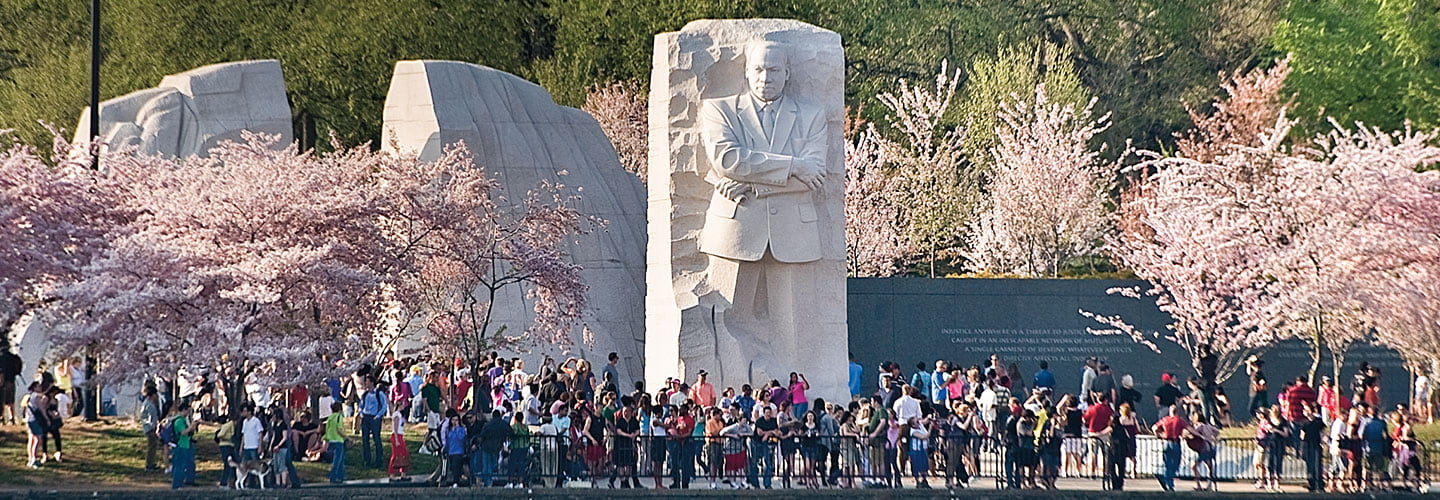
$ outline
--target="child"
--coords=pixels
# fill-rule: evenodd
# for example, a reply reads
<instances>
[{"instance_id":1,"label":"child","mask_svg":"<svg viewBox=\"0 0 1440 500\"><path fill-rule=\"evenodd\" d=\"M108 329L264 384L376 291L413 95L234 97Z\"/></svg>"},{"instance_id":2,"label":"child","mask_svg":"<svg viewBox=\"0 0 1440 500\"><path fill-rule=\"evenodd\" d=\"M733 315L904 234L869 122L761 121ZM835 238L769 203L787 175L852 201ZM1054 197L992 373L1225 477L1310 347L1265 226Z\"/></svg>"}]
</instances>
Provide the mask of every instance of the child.
<instances>
[{"instance_id":1,"label":"child","mask_svg":"<svg viewBox=\"0 0 1440 500\"><path fill-rule=\"evenodd\" d=\"M397 410L392 417L392 432L390 440L392 454L390 458L388 471L391 481L404 481L409 479L405 477L405 470L410 464L410 459L406 442L403 433L404 417L402 411Z\"/></svg>"}]
</instances>

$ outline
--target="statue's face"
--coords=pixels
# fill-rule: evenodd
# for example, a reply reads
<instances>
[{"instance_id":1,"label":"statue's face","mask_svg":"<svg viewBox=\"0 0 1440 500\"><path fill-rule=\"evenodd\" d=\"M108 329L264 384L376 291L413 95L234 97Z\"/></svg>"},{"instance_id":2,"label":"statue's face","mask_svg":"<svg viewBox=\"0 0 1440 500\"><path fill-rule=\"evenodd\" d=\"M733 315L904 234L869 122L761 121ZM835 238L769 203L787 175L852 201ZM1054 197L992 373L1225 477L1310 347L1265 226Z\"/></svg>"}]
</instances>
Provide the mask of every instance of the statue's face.
<instances>
[{"instance_id":1,"label":"statue's face","mask_svg":"<svg viewBox=\"0 0 1440 500\"><path fill-rule=\"evenodd\" d=\"M778 99L781 95L789 76L785 55L779 50L772 47L756 49L748 56L746 73L750 88L754 96L763 101L772 101Z\"/></svg>"}]
</instances>

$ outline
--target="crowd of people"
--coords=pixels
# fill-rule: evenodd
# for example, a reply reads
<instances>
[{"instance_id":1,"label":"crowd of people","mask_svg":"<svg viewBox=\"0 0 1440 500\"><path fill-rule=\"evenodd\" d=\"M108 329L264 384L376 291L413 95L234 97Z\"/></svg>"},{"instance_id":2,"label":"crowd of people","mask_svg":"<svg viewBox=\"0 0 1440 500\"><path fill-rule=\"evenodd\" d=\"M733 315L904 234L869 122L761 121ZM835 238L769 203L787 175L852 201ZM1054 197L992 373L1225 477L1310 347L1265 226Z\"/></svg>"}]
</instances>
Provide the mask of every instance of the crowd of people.
<instances>
[{"instance_id":1,"label":"crowd of people","mask_svg":"<svg viewBox=\"0 0 1440 500\"><path fill-rule=\"evenodd\" d=\"M898 362L882 362L871 386L864 369L851 358L848 402L811 398L809 380L802 372L761 384L716 388L703 370L691 382L673 377L652 391L641 381L622 388L618 356L613 352L597 370L585 359L545 359L531 371L522 360L492 353L475 363L389 357L313 386L268 387L252 382L227 388L221 378L202 366L144 384L139 420L147 437L146 469L159 470L166 463L174 488L195 484L196 439L214 439L222 466L221 487L240 487L263 480L268 487L299 487L298 461L330 462L329 482L346 481L346 457L358 454L364 467L385 470L394 481L407 481L418 472L440 486L563 486L577 481L597 487L639 488L644 476L652 488L720 488L931 487L932 481L950 488L965 488L978 476L995 476L999 487L1055 489L1060 477L1101 478L1109 489L1122 489L1135 474L1142 438L1158 444L1162 466L1156 477L1164 490L1174 490L1183 454L1191 452L1196 489L1214 489L1217 452L1224 447L1251 449L1220 438L1220 428L1232 425L1230 400L1219 387L1192 376L1184 382L1167 372L1149 399L1136 390L1131 375L1116 375L1108 364L1092 357L1083 363L1078 391L1061 391L1046 361L1028 378L996 355L969 367L942 360L918 366L907 378ZM1314 388L1302 375L1272 392L1261 360L1253 357L1246 362L1255 428L1254 461L1258 488L1277 489L1288 456L1304 463L1310 491L1354 491L1419 479L1419 450L1413 426L1430 419L1429 401L1384 412L1379 401L1379 369L1364 364L1347 396L1327 376ZM40 467L53 440L60 461L59 427L73 407L57 376L39 374L20 403L30 434L30 466ZM438 456L439 466L428 471L411 471L411 452ZM404 437L407 426L424 428L424 443L412 449ZM1154 420L1139 410L1154 404ZM75 385L71 364L61 368ZM215 431L196 434L203 421Z\"/></svg>"}]
</instances>

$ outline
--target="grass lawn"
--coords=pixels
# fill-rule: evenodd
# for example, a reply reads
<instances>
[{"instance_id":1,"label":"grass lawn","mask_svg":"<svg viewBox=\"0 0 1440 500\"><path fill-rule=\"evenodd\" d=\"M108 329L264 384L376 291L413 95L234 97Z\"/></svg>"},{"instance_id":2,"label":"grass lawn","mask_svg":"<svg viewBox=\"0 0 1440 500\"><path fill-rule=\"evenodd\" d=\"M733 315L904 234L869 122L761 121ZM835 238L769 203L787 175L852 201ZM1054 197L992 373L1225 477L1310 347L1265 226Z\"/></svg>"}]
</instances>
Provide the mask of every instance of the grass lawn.
<instances>
[{"instance_id":1,"label":"grass lawn","mask_svg":"<svg viewBox=\"0 0 1440 500\"><path fill-rule=\"evenodd\" d=\"M26 432L23 426L0 426L0 488L43 487L57 489L73 489L99 485L108 488L169 488L169 476L159 472L146 472L144 468L145 436L133 420L112 418L98 423L84 423L74 419L67 421L61 433L65 447L63 463L50 462L40 469L26 468ZM214 426L204 424L197 431L197 485L206 486L218 485L221 467L218 449L213 439ZM412 428L407 433L412 465L406 474L423 474L434 470L437 464L436 457L416 453L423 439L423 432ZM356 443L347 453L347 479L369 479L386 477L386 471L363 467L356 436ZM330 464L296 461L301 479L309 483L326 481Z\"/></svg>"},{"instance_id":2,"label":"grass lawn","mask_svg":"<svg viewBox=\"0 0 1440 500\"><path fill-rule=\"evenodd\" d=\"M1435 423L1426 424L1415 427L1415 432L1418 440L1423 443L1428 447L1430 443L1440 439L1440 422ZM1228 427L1221 430L1221 436L1225 438L1254 438L1256 431L1254 425L1245 425L1247 426Z\"/></svg>"}]
</instances>

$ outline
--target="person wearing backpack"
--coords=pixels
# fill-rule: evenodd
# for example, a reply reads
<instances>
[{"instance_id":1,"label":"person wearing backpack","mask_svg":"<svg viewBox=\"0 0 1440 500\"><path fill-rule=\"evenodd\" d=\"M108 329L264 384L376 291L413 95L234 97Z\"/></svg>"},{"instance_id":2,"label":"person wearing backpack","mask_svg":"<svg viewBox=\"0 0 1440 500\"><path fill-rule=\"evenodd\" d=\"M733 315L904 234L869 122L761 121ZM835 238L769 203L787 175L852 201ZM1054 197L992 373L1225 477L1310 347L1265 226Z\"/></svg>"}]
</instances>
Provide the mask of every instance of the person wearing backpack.
<instances>
[{"instance_id":1,"label":"person wearing backpack","mask_svg":"<svg viewBox=\"0 0 1440 500\"><path fill-rule=\"evenodd\" d=\"M196 427L191 417L193 410L188 406L182 406L176 416L166 427L170 429L168 439L173 440L172 459L172 489L177 489L185 485L193 485L195 480L195 455L192 440Z\"/></svg>"}]
</instances>

